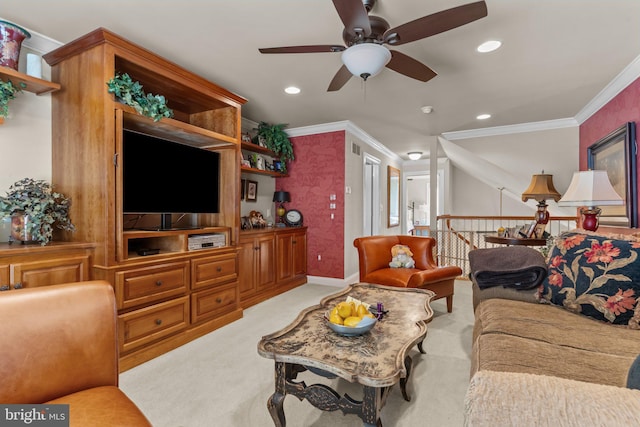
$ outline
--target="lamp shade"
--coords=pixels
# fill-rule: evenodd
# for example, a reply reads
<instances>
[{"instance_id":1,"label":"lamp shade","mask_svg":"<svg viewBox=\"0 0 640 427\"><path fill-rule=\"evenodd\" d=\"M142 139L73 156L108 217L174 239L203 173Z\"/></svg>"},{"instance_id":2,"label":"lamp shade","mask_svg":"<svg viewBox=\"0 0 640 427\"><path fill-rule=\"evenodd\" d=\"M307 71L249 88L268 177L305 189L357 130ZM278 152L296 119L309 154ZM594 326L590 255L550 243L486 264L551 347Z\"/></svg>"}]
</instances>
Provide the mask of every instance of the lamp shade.
<instances>
[{"instance_id":1,"label":"lamp shade","mask_svg":"<svg viewBox=\"0 0 640 427\"><path fill-rule=\"evenodd\" d=\"M278 202L282 203L286 202L290 202L290 193L285 191L275 191L273 197L273 202Z\"/></svg>"},{"instance_id":2,"label":"lamp shade","mask_svg":"<svg viewBox=\"0 0 640 427\"><path fill-rule=\"evenodd\" d=\"M391 54L388 49L381 45L373 43L362 43L351 46L342 53L342 60L345 65L353 75L366 79L379 73L391 59Z\"/></svg>"},{"instance_id":3,"label":"lamp shade","mask_svg":"<svg viewBox=\"0 0 640 427\"><path fill-rule=\"evenodd\" d=\"M529 186L522 194L522 201L524 202L530 199L534 199L539 202L543 201L547 199L552 199L557 202L562 197L555 188L552 179L552 174L541 174L533 175Z\"/></svg>"},{"instance_id":4,"label":"lamp shade","mask_svg":"<svg viewBox=\"0 0 640 427\"><path fill-rule=\"evenodd\" d=\"M558 205L563 206L586 206L590 207L608 205L624 205L624 200L615 190L611 184L606 171L602 170L590 170L584 171L574 172L570 185L563 197L559 201Z\"/></svg>"}]
</instances>

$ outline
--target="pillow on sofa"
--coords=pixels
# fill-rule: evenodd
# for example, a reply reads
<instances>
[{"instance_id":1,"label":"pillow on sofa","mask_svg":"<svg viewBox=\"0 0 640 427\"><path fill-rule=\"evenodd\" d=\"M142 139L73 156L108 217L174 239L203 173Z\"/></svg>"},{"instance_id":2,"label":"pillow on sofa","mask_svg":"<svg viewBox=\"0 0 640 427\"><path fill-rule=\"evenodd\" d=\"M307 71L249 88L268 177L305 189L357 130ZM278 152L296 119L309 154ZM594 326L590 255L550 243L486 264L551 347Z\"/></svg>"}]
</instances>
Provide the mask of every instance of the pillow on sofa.
<instances>
[{"instance_id":1,"label":"pillow on sofa","mask_svg":"<svg viewBox=\"0 0 640 427\"><path fill-rule=\"evenodd\" d=\"M557 239L549 255L548 262L548 276L540 286L539 301L562 306L571 311L616 324L628 325L635 329L640 329L640 258L640 241L632 238L621 238L617 236L599 235L595 233L579 232L565 232Z\"/></svg>"}]
</instances>

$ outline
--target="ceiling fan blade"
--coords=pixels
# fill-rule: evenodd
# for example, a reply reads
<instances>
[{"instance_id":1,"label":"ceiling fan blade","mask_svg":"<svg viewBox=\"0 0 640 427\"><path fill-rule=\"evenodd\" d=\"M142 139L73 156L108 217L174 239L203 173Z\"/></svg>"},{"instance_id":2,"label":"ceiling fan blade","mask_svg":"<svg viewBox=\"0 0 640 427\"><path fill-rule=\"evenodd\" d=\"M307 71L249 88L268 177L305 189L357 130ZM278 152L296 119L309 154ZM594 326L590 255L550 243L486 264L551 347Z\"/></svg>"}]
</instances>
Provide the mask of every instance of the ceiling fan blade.
<instances>
[{"instance_id":1,"label":"ceiling fan blade","mask_svg":"<svg viewBox=\"0 0 640 427\"><path fill-rule=\"evenodd\" d=\"M386 66L386 67L406 76L425 82L437 76L437 73L422 63L398 51L390 51L392 55L390 62Z\"/></svg>"},{"instance_id":2,"label":"ceiling fan blade","mask_svg":"<svg viewBox=\"0 0 640 427\"><path fill-rule=\"evenodd\" d=\"M344 64L338 71L335 75L330 84L327 90L328 92L332 91L336 91L342 88L352 76L351 72L348 69Z\"/></svg>"},{"instance_id":3,"label":"ceiling fan blade","mask_svg":"<svg viewBox=\"0 0 640 427\"><path fill-rule=\"evenodd\" d=\"M485 1L478 1L438 12L415 20L386 31L383 37L384 42L394 46L411 42L438 34L461 26L487 16L487 9Z\"/></svg>"},{"instance_id":4,"label":"ceiling fan blade","mask_svg":"<svg viewBox=\"0 0 640 427\"><path fill-rule=\"evenodd\" d=\"M345 46L337 45L309 45L305 46L292 46L284 47L264 48L260 48L259 51L264 54L274 54L297 53L313 53L336 52L340 52L345 50L347 48Z\"/></svg>"},{"instance_id":5,"label":"ceiling fan blade","mask_svg":"<svg viewBox=\"0 0 640 427\"><path fill-rule=\"evenodd\" d=\"M354 36L361 32L365 37L371 35L371 28L367 11L362 1L363 0L333 0L334 5L345 27L346 32L351 35Z\"/></svg>"}]
</instances>

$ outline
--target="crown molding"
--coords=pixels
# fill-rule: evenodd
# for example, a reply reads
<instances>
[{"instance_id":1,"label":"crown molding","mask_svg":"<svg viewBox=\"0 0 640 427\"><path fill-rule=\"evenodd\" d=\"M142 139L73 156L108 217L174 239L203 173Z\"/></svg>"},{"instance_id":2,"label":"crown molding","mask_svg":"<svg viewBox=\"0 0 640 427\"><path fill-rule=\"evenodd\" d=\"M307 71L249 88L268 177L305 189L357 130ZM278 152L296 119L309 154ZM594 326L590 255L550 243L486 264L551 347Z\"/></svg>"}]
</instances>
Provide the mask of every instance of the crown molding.
<instances>
[{"instance_id":1,"label":"crown molding","mask_svg":"<svg viewBox=\"0 0 640 427\"><path fill-rule=\"evenodd\" d=\"M580 111L576 114L575 118L579 125L583 123L604 106L639 77L640 77L640 56L638 56L626 67Z\"/></svg>"},{"instance_id":2,"label":"crown molding","mask_svg":"<svg viewBox=\"0 0 640 427\"><path fill-rule=\"evenodd\" d=\"M350 121L346 120L302 127L299 127L286 130L287 134L292 137L304 136L337 131L343 131L348 132L356 137L364 143L370 146L374 149L395 160L402 161L401 157L389 149L370 135Z\"/></svg>"},{"instance_id":3,"label":"crown molding","mask_svg":"<svg viewBox=\"0 0 640 427\"><path fill-rule=\"evenodd\" d=\"M446 132L441 135L449 141L480 137L503 135L548 130L565 128L578 126L579 124L575 118L566 118L544 121L519 124L476 129L462 131Z\"/></svg>"},{"instance_id":4,"label":"crown molding","mask_svg":"<svg viewBox=\"0 0 640 427\"><path fill-rule=\"evenodd\" d=\"M34 31L17 23L15 23L29 32L31 36L30 38L24 40L22 44L24 46L30 50L41 55L45 54L64 45L63 43L46 36L40 33ZM0 20L4 20L8 22L13 22L13 21L0 17Z\"/></svg>"}]
</instances>

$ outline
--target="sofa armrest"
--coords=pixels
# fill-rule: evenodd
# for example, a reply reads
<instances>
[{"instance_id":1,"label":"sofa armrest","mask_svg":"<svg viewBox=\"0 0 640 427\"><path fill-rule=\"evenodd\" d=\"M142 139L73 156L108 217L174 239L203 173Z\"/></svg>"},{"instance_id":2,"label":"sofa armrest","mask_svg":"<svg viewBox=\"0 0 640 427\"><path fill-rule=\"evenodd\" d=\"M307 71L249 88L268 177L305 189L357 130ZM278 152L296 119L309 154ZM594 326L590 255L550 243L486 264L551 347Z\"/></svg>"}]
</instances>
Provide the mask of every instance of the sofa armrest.
<instances>
[{"instance_id":1,"label":"sofa armrest","mask_svg":"<svg viewBox=\"0 0 640 427\"><path fill-rule=\"evenodd\" d=\"M118 357L116 327L117 314L113 289L107 281L89 281L69 284L30 288L4 292L0 296L0 324L4 325L0 350L0 403L41 403L85 389L101 386L116 386L118 381Z\"/></svg>"},{"instance_id":2,"label":"sofa armrest","mask_svg":"<svg viewBox=\"0 0 640 427\"><path fill-rule=\"evenodd\" d=\"M577 381L549 376L519 373L486 371L475 373L470 383L465 399L465 425L469 427L520 425L577 425L584 424L604 426L625 426L640 425L640 391L612 386Z\"/></svg>"}]
</instances>

